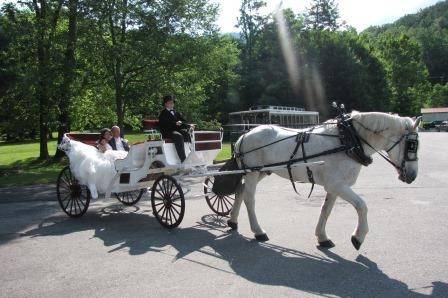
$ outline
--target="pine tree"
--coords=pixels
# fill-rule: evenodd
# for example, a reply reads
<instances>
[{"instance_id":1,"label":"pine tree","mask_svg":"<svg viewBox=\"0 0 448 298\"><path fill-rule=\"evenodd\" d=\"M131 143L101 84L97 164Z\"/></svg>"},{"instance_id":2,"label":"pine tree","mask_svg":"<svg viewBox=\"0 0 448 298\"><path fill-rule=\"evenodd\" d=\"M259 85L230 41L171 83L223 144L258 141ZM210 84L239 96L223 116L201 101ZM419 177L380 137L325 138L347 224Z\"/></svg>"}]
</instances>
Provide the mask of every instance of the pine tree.
<instances>
[{"instance_id":1,"label":"pine tree","mask_svg":"<svg viewBox=\"0 0 448 298\"><path fill-rule=\"evenodd\" d=\"M308 8L305 18L305 24L309 29L326 30L335 31L341 26L338 22L339 17L339 11L337 3L333 0L313 0L310 8Z\"/></svg>"}]
</instances>

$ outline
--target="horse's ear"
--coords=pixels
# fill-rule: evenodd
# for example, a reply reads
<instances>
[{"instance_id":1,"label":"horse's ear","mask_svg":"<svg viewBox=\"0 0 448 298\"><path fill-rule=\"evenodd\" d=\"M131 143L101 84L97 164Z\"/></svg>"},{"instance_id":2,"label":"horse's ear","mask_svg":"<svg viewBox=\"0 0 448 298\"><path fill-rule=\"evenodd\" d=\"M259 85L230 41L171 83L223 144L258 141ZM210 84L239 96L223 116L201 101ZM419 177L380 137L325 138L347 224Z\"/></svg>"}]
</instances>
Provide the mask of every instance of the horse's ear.
<instances>
[{"instance_id":1,"label":"horse's ear","mask_svg":"<svg viewBox=\"0 0 448 298\"><path fill-rule=\"evenodd\" d=\"M415 122L414 123L413 128L415 131L418 127L422 119L422 116L420 116L420 118L419 116Z\"/></svg>"}]
</instances>

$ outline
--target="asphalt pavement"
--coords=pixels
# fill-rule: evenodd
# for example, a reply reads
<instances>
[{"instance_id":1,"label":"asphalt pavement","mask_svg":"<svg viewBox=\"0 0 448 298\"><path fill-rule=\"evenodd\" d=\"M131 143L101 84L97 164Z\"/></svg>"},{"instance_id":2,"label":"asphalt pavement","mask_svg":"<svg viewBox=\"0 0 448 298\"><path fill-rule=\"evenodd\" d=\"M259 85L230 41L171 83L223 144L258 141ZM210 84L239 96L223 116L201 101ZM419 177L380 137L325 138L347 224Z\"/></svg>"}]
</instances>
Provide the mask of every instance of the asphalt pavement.
<instances>
[{"instance_id":1,"label":"asphalt pavement","mask_svg":"<svg viewBox=\"0 0 448 298\"><path fill-rule=\"evenodd\" d=\"M296 195L288 181L272 175L261 182L257 191L257 213L260 224L267 231L270 241L263 243L253 241L244 204L241 209L238 232L230 232L225 223L226 219L212 214L201 194L202 186L198 179L187 196L185 217L180 226L172 231L162 228L152 214L149 197L145 196L136 206L126 207L114 199L94 200L85 216L75 219L69 218L60 210L56 197L54 185L41 185L26 187L0 189L0 297L270 297L277 296L300 297L317 296L340 297L448 297L448 200L447 195L448 133L420 133L421 145L418 176L415 182L409 185L399 181L395 170L383 160L376 158L371 166L363 169L354 190L366 200L369 211L368 215L370 231L361 249L356 251L349 240L358 218L352 206L338 199L327 226L327 233L337 246L329 250L317 249L314 233L324 195L323 189L317 187L310 199L305 199L310 185L300 184L301 197Z\"/></svg>"}]
</instances>

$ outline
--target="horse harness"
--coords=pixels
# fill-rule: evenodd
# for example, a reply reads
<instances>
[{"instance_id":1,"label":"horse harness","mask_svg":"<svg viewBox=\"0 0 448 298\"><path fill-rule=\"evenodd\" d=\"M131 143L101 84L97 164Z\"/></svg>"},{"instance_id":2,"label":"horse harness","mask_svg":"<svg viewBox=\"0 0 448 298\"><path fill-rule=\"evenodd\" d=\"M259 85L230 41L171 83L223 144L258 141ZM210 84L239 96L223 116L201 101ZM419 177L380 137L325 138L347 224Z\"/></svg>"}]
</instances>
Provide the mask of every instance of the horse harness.
<instances>
[{"instance_id":1,"label":"horse harness","mask_svg":"<svg viewBox=\"0 0 448 298\"><path fill-rule=\"evenodd\" d=\"M353 119L347 114L342 114L335 118L338 129L339 135L316 133L311 132L317 127L312 127L305 131L301 131L296 134L244 152L240 151L245 135L244 133L241 139L238 152L234 153L234 157L239 159L244 171L247 169L254 170L259 170L265 167L271 167L275 166L286 165L291 183L295 192L298 194L292 174L291 165L300 162L307 163L308 160L327 155L344 152L351 158L366 167L372 163L372 158L365 153L362 143L364 143L371 148L399 171L402 175L406 176L405 162L418 160L417 154L418 146L418 134L415 132L408 132L402 135L386 152L388 153L404 140L405 142L404 158L401 165L397 165L387 156L376 149L364 139L359 134L353 126ZM244 162L244 155L283 141L295 137L296 144L295 148L290 156L289 160L256 167L247 167ZM317 135L329 137L335 137L340 138L341 146L315 154L307 155L305 149L305 145L309 140L311 135ZM306 165L308 180L312 185L308 198L311 196L315 183L312 170ZM294 158L301 147L302 155L300 158Z\"/></svg>"}]
</instances>

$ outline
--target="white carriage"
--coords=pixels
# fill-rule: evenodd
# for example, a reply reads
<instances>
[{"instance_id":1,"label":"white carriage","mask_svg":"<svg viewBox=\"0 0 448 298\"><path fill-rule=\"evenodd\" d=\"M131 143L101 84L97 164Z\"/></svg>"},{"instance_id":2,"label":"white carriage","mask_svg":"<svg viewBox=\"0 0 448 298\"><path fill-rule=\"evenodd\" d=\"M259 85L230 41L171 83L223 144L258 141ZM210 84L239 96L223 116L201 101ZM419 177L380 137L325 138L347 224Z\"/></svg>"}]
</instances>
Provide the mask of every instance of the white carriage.
<instances>
[{"instance_id":1,"label":"white carriage","mask_svg":"<svg viewBox=\"0 0 448 298\"><path fill-rule=\"evenodd\" d=\"M190 131L191 142L186 142L184 147L187 158L182 165L179 159L173 142L169 139L149 140L132 145L126 157L115 161L115 167L116 173L105 194L106 198L114 196L125 205L134 205L139 201L145 192L150 191L153 213L162 226L169 228L173 228L179 225L183 218L185 210L185 200L183 190L178 180L187 176L205 177L217 171L219 165L212 164L222 147L222 131ZM91 195L88 187L79 183L72 173L69 165L60 172L57 183L57 196L61 207L66 214L72 217L82 216L87 210L89 206ZM208 204L213 211L219 215L226 216L233 206L234 196L219 196L211 193L212 177L208 177L204 183L204 193ZM66 135L68 138L92 145L98 134L79 134L71 133Z\"/></svg>"}]
</instances>

